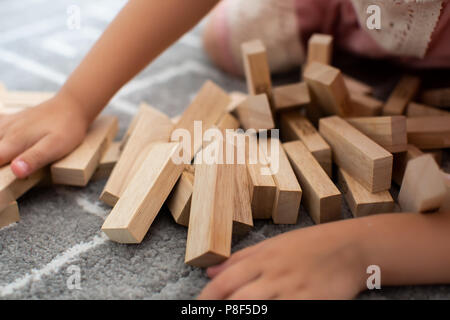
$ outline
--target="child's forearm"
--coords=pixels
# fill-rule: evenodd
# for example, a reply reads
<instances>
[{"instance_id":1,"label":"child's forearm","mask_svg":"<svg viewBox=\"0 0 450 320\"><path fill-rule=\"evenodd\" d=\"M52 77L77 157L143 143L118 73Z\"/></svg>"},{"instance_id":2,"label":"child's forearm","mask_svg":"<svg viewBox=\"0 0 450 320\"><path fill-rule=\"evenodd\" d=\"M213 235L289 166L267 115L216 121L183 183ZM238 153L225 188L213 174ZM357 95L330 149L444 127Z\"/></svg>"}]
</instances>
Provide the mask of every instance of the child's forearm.
<instances>
[{"instance_id":1,"label":"child's forearm","mask_svg":"<svg viewBox=\"0 0 450 320\"><path fill-rule=\"evenodd\" d=\"M435 284L440 283L450 283L450 213L422 214L408 214L401 213L397 214L380 215L354 220L357 224L358 241L363 255L364 265L378 265L381 270L381 281L383 285Z\"/></svg>"},{"instance_id":2,"label":"child's forearm","mask_svg":"<svg viewBox=\"0 0 450 320\"><path fill-rule=\"evenodd\" d=\"M61 90L60 95L69 97L77 103L89 121L92 121L117 91L128 81L181 36L196 24L219 0L198 0L194 1L176 0L159 1L139 0L132 0L127 4L110 25L82 62L72 74Z\"/></svg>"}]
</instances>

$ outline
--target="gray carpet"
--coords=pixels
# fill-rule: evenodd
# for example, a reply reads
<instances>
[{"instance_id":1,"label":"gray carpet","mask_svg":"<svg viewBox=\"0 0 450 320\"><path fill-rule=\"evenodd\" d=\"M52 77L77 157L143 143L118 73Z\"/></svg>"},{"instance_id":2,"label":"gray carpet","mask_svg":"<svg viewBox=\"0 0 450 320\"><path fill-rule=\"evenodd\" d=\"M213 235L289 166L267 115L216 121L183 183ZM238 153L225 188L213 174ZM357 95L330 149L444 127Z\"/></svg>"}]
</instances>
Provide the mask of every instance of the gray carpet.
<instances>
[{"instance_id":1,"label":"gray carpet","mask_svg":"<svg viewBox=\"0 0 450 320\"><path fill-rule=\"evenodd\" d=\"M55 187L33 189L19 200L21 222L0 230L0 298L5 299L194 299L208 281L203 270L190 267L183 263L187 230L175 224L166 208L162 210L141 245L122 245L110 242L99 231L109 209L97 200L105 181L97 181L85 188ZM57 90L123 4L122 0L73 1L27 0L0 0L0 79L9 89L24 90ZM173 46L120 92L107 107L106 112L119 116L122 135L140 101L145 101L172 116L179 114L188 104L192 97L206 79L211 79L227 90L245 90L244 82L220 72L210 64L201 49L199 26ZM387 288L377 292L363 293L360 298L378 299L393 298L450 298L450 286L428 286L424 287ZM311 225L311 220L303 210L297 226L276 226L269 222L257 222L255 228L245 237L234 239L233 252L283 232ZM77 4L81 10L81 30L70 30L66 25L68 6ZM68 289L67 282L75 265L81 272L81 289ZM348 208L343 206L343 217L350 218ZM382 87L386 82L382 79L378 79ZM288 76L279 79L285 82Z\"/></svg>"}]
</instances>

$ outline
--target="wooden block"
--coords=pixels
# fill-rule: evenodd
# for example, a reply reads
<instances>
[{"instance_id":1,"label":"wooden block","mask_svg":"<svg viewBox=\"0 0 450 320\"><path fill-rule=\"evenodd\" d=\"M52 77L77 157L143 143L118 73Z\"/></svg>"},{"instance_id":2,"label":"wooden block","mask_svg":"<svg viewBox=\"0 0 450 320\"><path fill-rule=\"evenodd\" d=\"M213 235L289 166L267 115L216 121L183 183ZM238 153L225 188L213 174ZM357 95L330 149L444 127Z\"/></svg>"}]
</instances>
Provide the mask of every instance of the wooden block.
<instances>
[{"instance_id":1,"label":"wooden block","mask_svg":"<svg viewBox=\"0 0 450 320\"><path fill-rule=\"evenodd\" d=\"M355 94L356 95L371 95L373 92L373 88L366 84L356 79L344 74L343 77L347 88L351 94L351 95Z\"/></svg>"},{"instance_id":2,"label":"wooden block","mask_svg":"<svg viewBox=\"0 0 450 320\"><path fill-rule=\"evenodd\" d=\"M339 70L333 67L316 62L312 62L306 69L304 73L304 78L308 85L310 92L312 102L318 105L326 115L331 115L336 114L342 116L346 116L351 114L350 96L343 79L342 74Z\"/></svg>"},{"instance_id":3,"label":"wooden block","mask_svg":"<svg viewBox=\"0 0 450 320\"><path fill-rule=\"evenodd\" d=\"M0 211L10 205L10 203L16 200L25 193L44 179L48 174L47 168L38 170L27 178L23 179L18 179L11 170L10 165L7 165L0 168Z\"/></svg>"},{"instance_id":4,"label":"wooden block","mask_svg":"<svg viewBox=\"0 0 450 320\"><path fill-rule=\"evenodd\" d=\"M234 112L238 105L239 105L247 99L248 95L244 93L236 91L232 92L231 92L229 96L231 100L228 106L227 107L227 112L231 113Z\"/></svg>"},{"instance_id":5,"label":"wooden block","mask_svg":"<svg viewBox=\"0 0 450 320\"><path fill-rule=\"evenodd\" d=\"M450 88L440 88L442 89L437 89L425 90L422 94L422 101L426 104L433 105L433 106L446 108L450 107Z\"/></svg>"},{"instance_id":6,"label":"wooden block","mask_svg":"<svg viewBox=\"0 0 450 320\"><path fill-rule=\"evenodd\" d=\"M102 231L112 240L121 243L140 243L149 229L159 211L181 174L184 166L173 162L172 157L181 151L181 144L177 143L159 143L151 148L140 168L132 179L120 198L105 221L102 227Z\"/></svg>"},{"instance_id":7,"label":"wooden block","mask_svg":"<svg viewBox=\"0 0 450 320\"><path fill-rule=\"evenodd\" d=\"M203 135L194 134L194 121L201 121L203 132L214 126L223 114L227 111L226 109L231 102L231 100L226 92L212 82L211 81L207 81L189 106L183 113L181 118L174 128L174 131L178 129L184 129L189 131L191 139L190 144L191 150L185 150L190 152L190 158L193 159L195 155L202 146Z\"/></svg>"},{"instance_id":8,"label":"wooden block","mask_svg":"<svg viewBox=\"0 0 450 320\"><path fill-rule=\"evenodd\" d=\"M298 182L295 174L291 166L288 158L282 146L280 141L273 139L267 139L268 144L267 149L264 149L266 158L269 161L273 179L276 185L276 194L272 214L272 219L275 224L295 224L297 223L302 195L302 190ZM277 161L278 165L272 165L275 160ZM273 147L273 151L271 145L275 143L277 147ZM274 154L268 152L268 150L277 152ZM277 160L273 158L277 156Z\"/></svg>"},{"instance_id":9,"label":"wooden block","mask_svg":"<svg viewBox=\"0 0 450 320\"><path fill-rule=\"evenodd\" d=\"M116 135L118 128L118 121L116 117L103 115L96 119L89 129L83 142L71 153L62 159L51 165L51 172L53 183L60 184L78 186L86 186L97 168L100 160Z\"/></svg>"},{"instance_id":10,"label":"wooden block","mask_svg":"<svg viewBox=\"0 0 450 320\"><path fill-rule=\"evenodd\" d=\"M306 82L301 82L282 86L275 87L273 90L274 108L276 112L284 111L301 107L308 105L311 101L309 91Z\"/></svg>"},{"instance_id":11,"label":"wooden block","mask_svg":"<svg viewBox=\"0 0 450 320\"><path fill-rule=\"evenodd\" d=\"M20 221L20 218L18 206L16 201L15 201L13 202L12 202L5 208L1 211L0 212L0 228L6 227L7 226L13 223Z\"/></svg>"},{"instance_id":12,"label":"wooden block","mask_svg":"<svg viewBox=\"0 0 450 320\"><path fill-rule=\"evenodd\" d=\"M450 213L450 174L444 173L446 172L441 172L442 176L444 180L444 184L446 185L447 193L445 197L444 202L442 203L439 211L442 212Z\"/></svg>"},{"instance_id":13,"label":"wooden block","mask_svg":"<svg viewBox=\"0 0 450 320\"><path fill-rule=\"evenodd\" d=\"M243 56L244 67L249 95L266 94L271 101L272 95L272 87L271 78L267 55L266 49L261 40L255 40L243 43L241 47Z\"/></svg>"},{"instance_id":14,"label":"wooden block","mask_svg":"<svg viewBox=\"0 0 450 320\"><path fill-rule=\"evenodd\" d=\"M172 123L175 125L176 125L181 118L182 115L180 115L182 114L178 115L174 117L171 118Z\"/></svg>"},{"instance_id":15,"label":"wooden block","mask_svg":"<svg viewBox=\"0 0 450 320\"><path fill-rule=\"evenodd\" d=\"M402 116L386 116L382 117L374 117L352 118L346 119L349 123L391 153L405 152L407 149L406 117Z\"/></svg>"},{"instance_id":16,"label":"wooden block","mask_svg":"<svg viewBox=\"0 0 450 320\"><path fill-rule=\"evenodd\" d=\"M302 202L311 217L316 224L338 220L341 215L341 194L329 177L306 147L300 140L283 144L285 150L303 191Z\"/></svg>"},{"instance_id":17,"label":"wooden block","mask_svg":"<svg viewBox=\"0 0 450 320\"><path fill-rule=\"evenodd\" d=\"M381 115L384 103L384 102L367 95L356 93L350 92L350 102L352 106L352 111L351 115L355 117L368 117L377 116Z\"/></svg>"},{"instance_id":18,"label":"wooden block","mask_svg":"<svg viewBox=\"0 0 450 320\"><path fill-rule=\"evenodd\" d=\"M219 130L223 131L227 129L231 129L235 130L239 128L240 126L239 120L231 114L229 113L225 113L219 120L216 125Z\"/></svg>"},{"instance_id":19,"label":"wooden block","mask_svg":"<svg viewBox=\"0 0 450 320\"><path fill-rule=\"evenodd\" d=\"M331 117L320 119L319 132L329 144L332 149L334 161L338 166L346 171L350 174L369 191L373 193L388 190L391 184L393 160L393 156L383 148L340 117L335 116Z\"/></svg>"},{"instance_id":20,"label":"wooden block","mask_svg":"<svg viewBox=\"0 0 450 320\"><path fill-rule=\"evenodd\" d=\"M231 252L232 229L235 206L234 195L233 189L235 185L235 166L231 164L196 164L195 172L194 187L192 198L186 249L185 263L197 267L208 267L220 263L229 257ZM211 144L206 148L210 148Z\"/></svg>"},{"instance_id":21,"label":"wooden block","mask_svg":"<svg viewBox=\"0 0 450 320\"><path fill-rule=\"evenodd\" d=\"M331 35L321 34L313 34L310 38L308 42L307 65L313 62L317 62L328 65L331 65L332 58L333 52L333 38Z\"/></svg>"},{"instance_id":22,"label":"wooden block","mask_svg":"<svg viewBox=\"0 0 450 320\"><path fill-rule=\"evenodd\" d=\"M414 117L433 116L450 116L450 112L442 110L422 104L412 102L408 104L407 115L409 117Z\"/></svg>"},{"instance_id":23,"label":"wooden block","mask_svg":"<svg viewBox=\"0 0 450 320\"><path fill-rule=\"evenodd\" d=\"M93 181L104 179L109 177L115 165L118 161L120 157L121 153L121 141L117 141L111 143L111 144L101 159L97 169L91 179Z\"/></svg>"},{"instance_id":24,"label":"wooden block","mask_svg":"<svg viewBox=\"0 0 450 320\"><path fill-rule=\"evenodd\" d=\"M121 150L123 150L131 134L136 127L138 120L141 118L142 114L146 112L149 106L145 103L141 103L138 111L134 116L131 121L127 129L127 130L122 138L121 143Z\"/></svg>"},{"instance_id":25,"label":"wooden block","mask_svg":"<svg viewBox=\"0 0 450 320\"><path fill-rule=\"evenodd\" d=\"M258 95L250 96L236 108L236 113L240 123L245 130L252 129L258 130L271 129L275 128L275 126L270 107L269 100L265 94Z\"/></svg>"},{"instance_id":26,"label":"wooden block","mask_svg":"<svg viewBox=\"0 0 450 320\"><path fill-rule=\"evenodd\" d=\"M182 174L180 178L172 191L167 201L167 205L176 223L184 226L188 227L189 223L189 219L193 189L194 181L194 175L191 173L185 170Z\"/></svg>"},{"instance_id":27,"label":"wooden block","mask_svg":"<svg viewBox=\"0 0 450 320\"><path fill-rule=\"evenodd\" d=\"M421 117L407 118L407 127L408 143L413 144L421 149L435 149L450 148L450 117L436 116L430 117Z\"/></svg>"},{"instance_id":28,"label":"wooden block","mask_svg":"<svg viewBox=\"0 0 450 320\"><path fill-rule=\"evenodd\" d=\"M365 188L349 174L343 170L339 168L339 181L348 205L354 217L361 217L374 214L394 212L394 201L389 191L384 191L376 193L371 193Z\"/></svg>"},{"instance_id":29,"label":"wooden block","mask_svg":"<svg viewBox=\"0 0 450 320\"><path fill-rule=\"evenodd\" d=\"M248 175L247 168L246 164L240 164L236 163L234 171L235 175L234 184L235 182L234 193L234 201L235 205L233 213L233 234L237 234L241 235L247 233L253 227L252 200L250 189L250 179Z\"/></svg>"},{"instance_id":30,"label":"wooden block","mask_svg":"<svg viewBox=\"0 0 450 320\"><path fill-rule=\"evenodd\" d=\"M422 212L438 210L444 201L446 196L447 191L446 186L442 178L441 172L435 161L431 155L423 155L409 161L406 169L398 198L402 211L407 212Z\"/></svg>"},{"instance_id":31,"label":"wooden block","mask_svg":"<svg viewBox=\"0 0 450 320\"><path fill-rule=\"evenodd\" d=\"M320 164L327 174L331 177L332 175L332 154L331 149L327 142L323 138L309 120L297 112L290 112L281 114L281 132L285 140L301 140Z\"/></svg>"},{"instance_id":32,"label":"wooden block","mask_svg":"<svg viewBox=\"0 0 450 320\"><path fill-rule=\"evenodd\" d=\"M131 134L119 160L113 170L101 194L100 199L109 205L114 206L127 187L134 175L140 168L145 156L139 156L146 147L150 147L153 143L162 142L168 142L173 128L173 125L169 117L157 110L149 106L141 106L140 116Z\"/></svg>"},{"instance_id":33,"label":"wooden block","mask_svg":"<svg viewBox=\"0 0 450 320\"><path fill-rule=\"evenodd\" d=\"M434 159L438 165L439 166L441 166L443 157L443 150L428 150L424 153L426 154L430 154Z\"/></svg>"},{"instance_id":34,"label":"wooden block","mask_svg":"<svg viewBox=\"0 0 450 320\"><path fill-rule=\"evenodd\" d=\"M272 217L273 207L276 195L277 188L270 171L267 160L264 155L258 151L257 154L249 154L250 149L246 149L246 161L248 173L250 190L252 214L253 214L253 219L269 219ZM259 149L257 140L255 136L245 135L246 145L249 148L253 148L252 145Z\"/></svg>"},{"instance_id":35,"label":"wooden block","mask_svg":"<svg viewBox=\"0 0 450 320\"><path fill-rule=\"evenodd\" d=\"M419 89L421 82L419 78L411 76L404 76L397 85L394 90L391 94L383 109L383 115L400 115L404 114L406 107L411 100L415 97Z\"/></svg>"},{"instance_id":36,"label":"wooden block","mask_svg":"<svg viewBox=\"0 0 450 320\"><path fill-rule=\"evenodd\" d=\"M404 174L407 164L410 160L415 158L424 154L422 151L413 145L408 144L406 152L394 154L393 171L392 177L394 182L398 185L401 186Z\"/></svg>"},{"instance_id":37,"label":"wooden block","mask_svg":"<svg viewBox=\"0 0 450 320\"><path fill-rule=\"evenodd\" d=\"M4 90L6 91L0 91L0 100L5 108L24 108L33 107L46 101L54 97L55 93L53 92L45 92L23 91L10 91Z\"/></svg>"}]
</instances>

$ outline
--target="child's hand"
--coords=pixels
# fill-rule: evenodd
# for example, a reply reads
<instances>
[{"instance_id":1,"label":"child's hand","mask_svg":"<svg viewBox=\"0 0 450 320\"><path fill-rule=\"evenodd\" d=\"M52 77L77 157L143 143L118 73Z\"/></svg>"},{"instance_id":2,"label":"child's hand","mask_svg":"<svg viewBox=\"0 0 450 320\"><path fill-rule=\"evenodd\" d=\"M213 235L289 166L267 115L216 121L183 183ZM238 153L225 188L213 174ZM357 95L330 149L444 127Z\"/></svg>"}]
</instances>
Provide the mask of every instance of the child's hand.
<instances>
[{"instance_id":1,"label":"child's hand","mask_svg":"<svg viewBox=\"0 0 450 320\"><path fill-rule=\"evenodd\" d=\"M208 275L213 279L204 289L198 299L324 299L348 299L353 298L362 291L367 279L366 268L363 264L357 241L350 240L345 231L328 224L289 232L235 253L223 264L208 269Z\"/></svg>"},{"instance_id":2,"label":"child's hand","mask_svg":"<svg viewBox=\"0 0 450 320\"><path fill-rule=\"evenodd\" d=\"M24 178L39 169L52 162L61 158L70 152L82 141L88 126L88 121L77 104L72 100L66 97L59 95L35 107L28 109L13 115L0 115L0 166L5 165L12 161L11 168L15 175L20 178Z\"/></svg>"}]
</instances>

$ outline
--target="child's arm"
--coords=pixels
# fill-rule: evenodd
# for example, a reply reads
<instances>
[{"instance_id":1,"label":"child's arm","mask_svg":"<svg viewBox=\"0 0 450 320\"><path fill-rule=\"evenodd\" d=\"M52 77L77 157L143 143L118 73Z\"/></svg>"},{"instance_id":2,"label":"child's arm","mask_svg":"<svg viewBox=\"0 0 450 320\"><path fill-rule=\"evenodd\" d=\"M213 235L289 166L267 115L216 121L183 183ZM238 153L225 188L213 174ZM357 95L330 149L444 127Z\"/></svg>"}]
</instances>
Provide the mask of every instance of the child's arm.
<instances>
[{"instance_id":1,"label":"child's arm","mask_svg":"<svg viewBox=\"0 0 450 320\"><path fill-rule=\"evenodd\" d=\"M219 0L198 0L194 1L176 0L159 1L133 0L126 5L81 63L71 75L56 97L35 108L10 116L0 116L0 166L12 161L12 168L17 177L25 177L36 170L60 158L75 148L82 140L88 126L120 88L182 35L196 24Z\"/></svg>"},{"instance_id":2,"label":"child's arm","mask_svg":"<svg viewBox=\"0 0 450 320\"><path fill-rule=\"evenodd\" d=\"M222 265L208 269L208 273L213 279L198 298L206 299L350 299L367 288L366 283L369 276L366 272L368 265L378 265L381 270L381 283L385 286L394 285L450 283L450 213L440 213L427 215L398 213L373 216L320 225L286 233L236 253Z\"/></svg>"}]
</instances>

